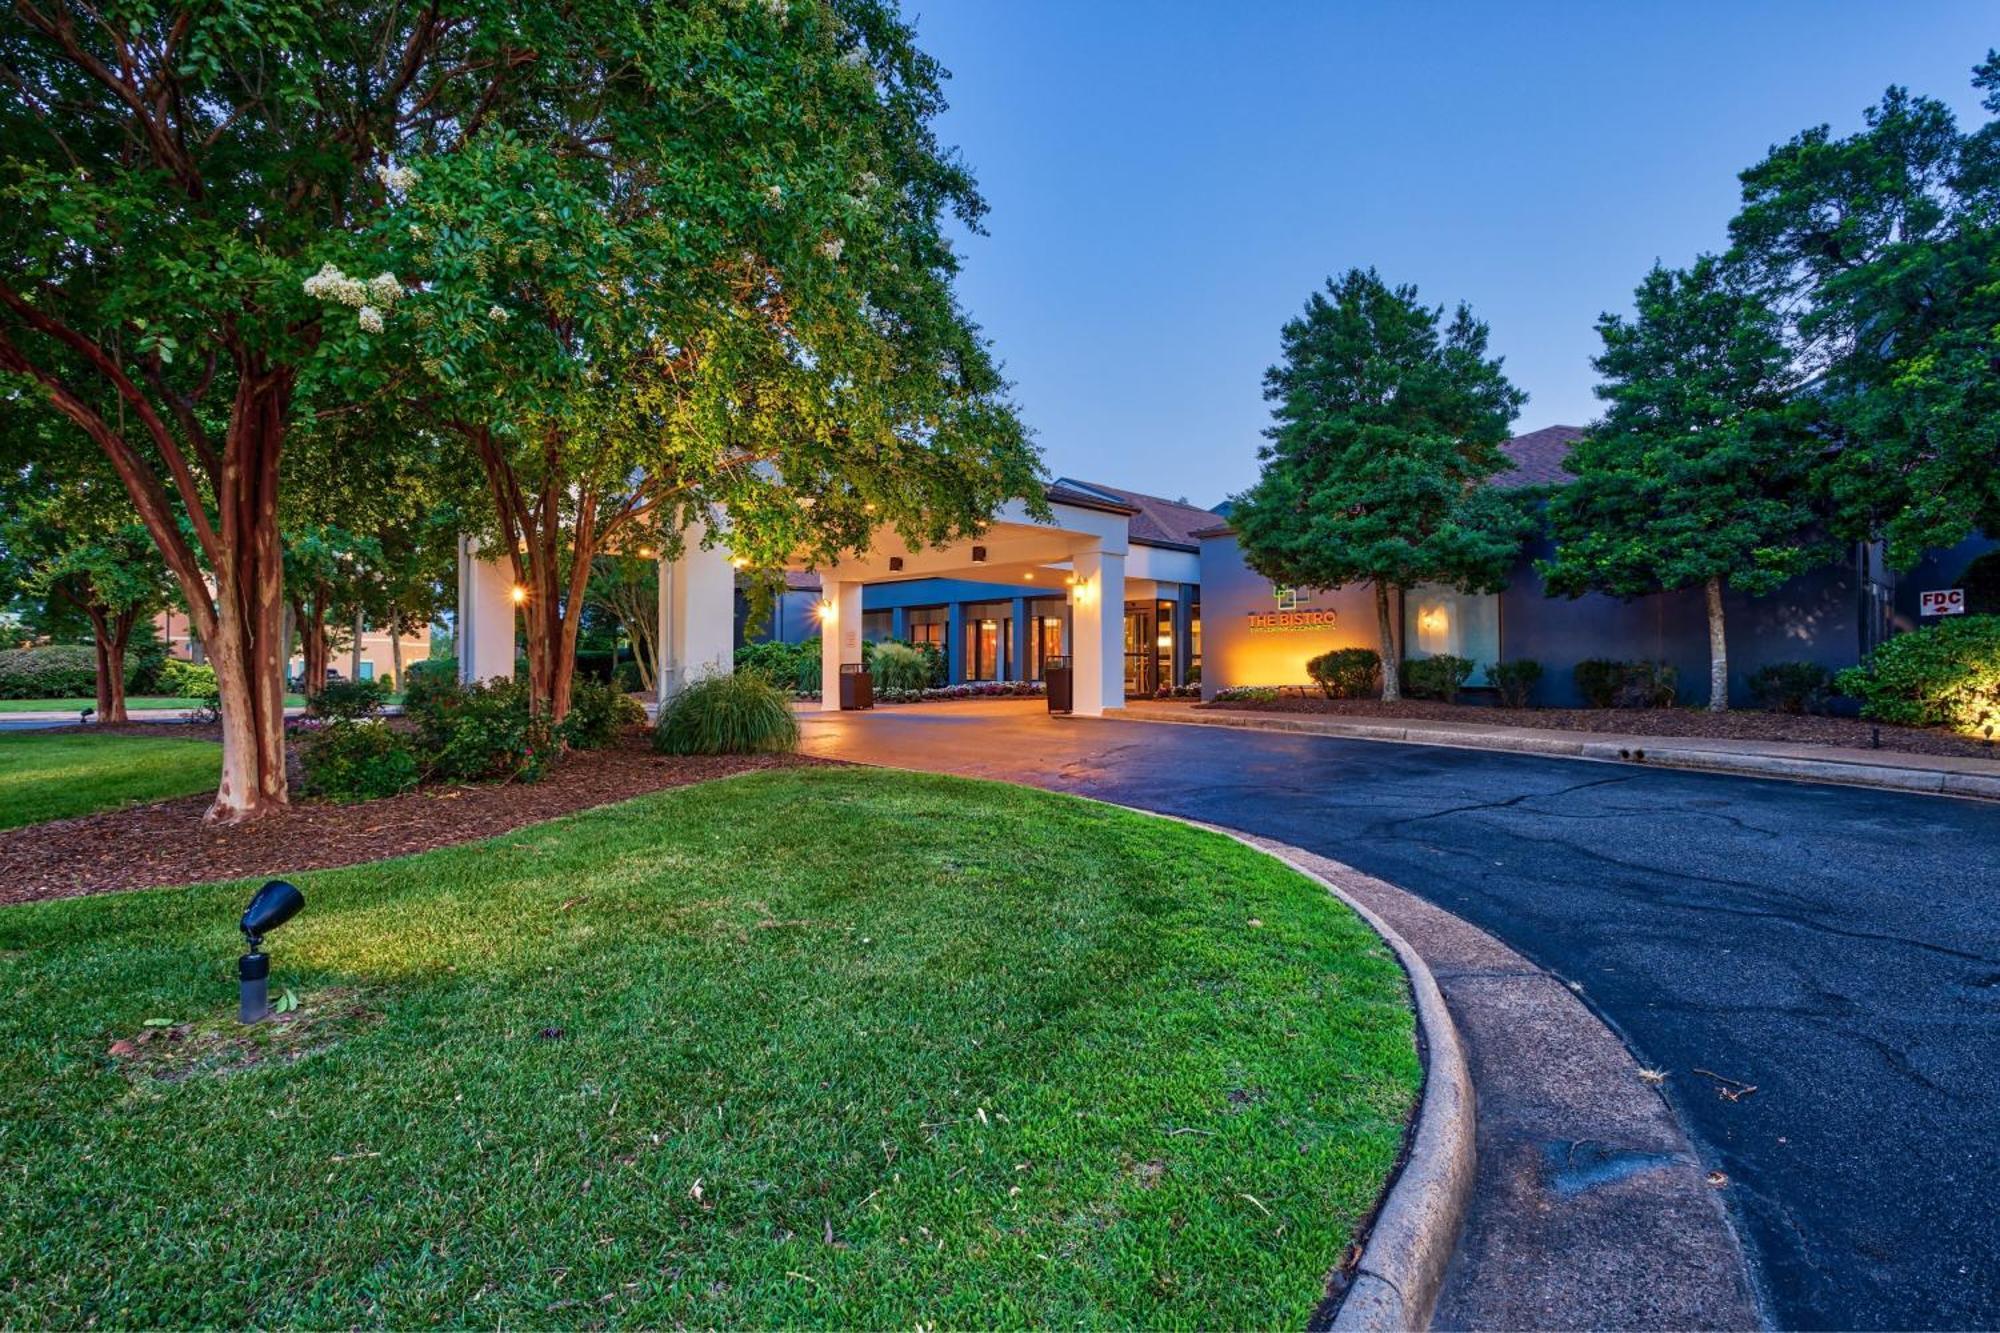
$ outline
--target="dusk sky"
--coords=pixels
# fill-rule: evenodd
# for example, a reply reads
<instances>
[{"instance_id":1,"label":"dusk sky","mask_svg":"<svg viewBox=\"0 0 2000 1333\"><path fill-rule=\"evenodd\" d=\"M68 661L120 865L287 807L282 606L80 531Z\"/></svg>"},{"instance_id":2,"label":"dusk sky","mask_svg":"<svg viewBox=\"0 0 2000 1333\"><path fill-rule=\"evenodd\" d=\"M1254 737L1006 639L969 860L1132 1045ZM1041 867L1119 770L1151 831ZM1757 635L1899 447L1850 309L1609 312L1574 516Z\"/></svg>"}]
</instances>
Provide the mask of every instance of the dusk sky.
<instances>
[{"instance_id":1,"label":"dusk sky","mask_svg":"<svg viewBox=\"0 0 2000 1333\"><path fill-rule=\"evenodd\" d=\"M1740 171L1803 128L1826 121L1846 133L1891 82L1946 99L1969 124L1981 117L1969 70L2000 37L2000 9L1989 3L1553 5L1109 3L1105 0L928 0L910 5L923 45L954 72L940 135L963 150L992 206L987 235L967 241L963 299L994 341L1052 472L1213 504L1250 483L1266 414L1260 376L1276 355L1279 328L1330 273L1369 264L1435 303L1470 301L1529 399L1516 430L1591 421L1596 316L1629 307L1631 290L1655 258L1677 265L1725 244Z\"/></svg>"}]
</instances>

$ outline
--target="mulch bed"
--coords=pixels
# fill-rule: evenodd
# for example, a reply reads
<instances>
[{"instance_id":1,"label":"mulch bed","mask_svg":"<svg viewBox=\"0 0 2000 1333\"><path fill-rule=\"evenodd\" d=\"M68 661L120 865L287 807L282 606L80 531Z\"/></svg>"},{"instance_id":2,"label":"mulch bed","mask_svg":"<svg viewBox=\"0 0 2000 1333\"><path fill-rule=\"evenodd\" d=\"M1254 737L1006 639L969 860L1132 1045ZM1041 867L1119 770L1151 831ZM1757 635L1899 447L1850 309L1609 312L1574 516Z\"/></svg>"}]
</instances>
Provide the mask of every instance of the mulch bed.
<instances>
[{"instance_id":1,"label":"mulch bed","mask_svg":"<svg viewBox=\"0 0 2000 1333\"><path fill-rule=\"evenodd\" d=\"M1516 709L1412 700L1386 704L1378 700L1332 700L1319 697L1288 695L1271 701L1201 704L1196 707L1241 711L1335 715L1364 720L1420 720L1651 736L1779 742L1870 749L1878 730L1882 749L1909 753L2000 760L2000 747L1946 731L1879 725L1855 718L1736 710L1716 716L1699 709Z\"/></svg>"},{"instance_id":2,"label":"mulch bed","mask_svg":"<svg viewBox=\"0 0 2000 1333\"><path fill-rule=\"evenodd\" d=\"M760 769L823 762L796 756L671 757L654 754L642 733L607 748L570 756L539 784L432 785L393 798L348 805L299 798L283 813L236 826L212 827L201 822L212 797L202 795L0 832L0 905L148 887L276 875L369 862L494 836L514 828L656 791Z\"/></svg>"}]
</instances>

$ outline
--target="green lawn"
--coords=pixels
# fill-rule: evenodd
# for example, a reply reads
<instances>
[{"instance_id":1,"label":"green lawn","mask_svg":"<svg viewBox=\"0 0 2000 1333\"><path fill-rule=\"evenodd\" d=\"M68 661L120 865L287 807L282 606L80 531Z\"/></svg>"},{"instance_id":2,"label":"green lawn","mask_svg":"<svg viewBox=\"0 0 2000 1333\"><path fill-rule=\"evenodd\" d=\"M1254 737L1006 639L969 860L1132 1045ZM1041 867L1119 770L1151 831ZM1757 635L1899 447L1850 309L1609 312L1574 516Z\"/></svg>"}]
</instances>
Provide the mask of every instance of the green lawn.
<instances>
[{"instance_id":1,"label":"green lawn","mask_svg":"<svg viewBox=\"0 0 2000 1333\"><path fill-rule=\"evenodd\" d=\"M71 817L135 802L152 802L213 789L220 778L220 747L211 741L177 738L168 727L160 737L107 734L0 732L0 828L10 828L51 819Z\"/></svg>"},{"instance_id":2,"label":"green lawn","mask_svg":"<svg viewBox=\"0 0 2000 1333\"><path fill-rule=\"evenodd\" d=\"M242 1042L230 1022L241 883L1 908L0 912L0 1325L982 1325L1302 1326L1394 1161L1421 1076L1403 977L1381 941L1309 880L1226 839L1065 797L994 784L858 769L786 769L684 789L416 858L298 877L309 906L273 938L274 990L297 989L299 1016Z\"/></svg>"},{"instance_id":3,"label":"green lawn","mask_svg":"<svg viewBox=\"0 0 2000 1333\"><path fill-rule=\"evenodd\" d=\"M95 708L95 698L60 698L56 699L0 699L0 714L51 711L79 711L85 708ZM168 696L127 696L127 712L185 711L195 706L199 701L182 697ZM305 701L302 695L286 694L286 707L302 707Z\"/></svg>"}]
</instances>

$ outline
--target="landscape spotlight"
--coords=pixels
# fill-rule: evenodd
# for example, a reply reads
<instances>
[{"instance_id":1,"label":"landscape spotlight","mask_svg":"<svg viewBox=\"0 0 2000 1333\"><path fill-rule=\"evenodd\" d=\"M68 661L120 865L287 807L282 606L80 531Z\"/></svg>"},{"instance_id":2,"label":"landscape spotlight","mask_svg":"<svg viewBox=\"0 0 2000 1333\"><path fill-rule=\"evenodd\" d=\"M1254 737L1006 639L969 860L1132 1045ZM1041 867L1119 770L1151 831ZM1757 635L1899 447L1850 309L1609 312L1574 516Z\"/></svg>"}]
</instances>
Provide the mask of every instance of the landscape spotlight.
<instances>
[{"instance_id":1,"label":"landscape spotlight","mask_svg":"<svg viewBox=\"0 0 2000 1333\"><path fill-rule=\"evenodd\" d=\"M247 1025L263 1021L270 1013L268 990L269 958L261 949L264 935L290 920L304 907L303 894L289 882L272 880L257 891L242 916L239 927L246 938L246 952L239 960L239 1022Z\"/></svg>"}]
</instances>

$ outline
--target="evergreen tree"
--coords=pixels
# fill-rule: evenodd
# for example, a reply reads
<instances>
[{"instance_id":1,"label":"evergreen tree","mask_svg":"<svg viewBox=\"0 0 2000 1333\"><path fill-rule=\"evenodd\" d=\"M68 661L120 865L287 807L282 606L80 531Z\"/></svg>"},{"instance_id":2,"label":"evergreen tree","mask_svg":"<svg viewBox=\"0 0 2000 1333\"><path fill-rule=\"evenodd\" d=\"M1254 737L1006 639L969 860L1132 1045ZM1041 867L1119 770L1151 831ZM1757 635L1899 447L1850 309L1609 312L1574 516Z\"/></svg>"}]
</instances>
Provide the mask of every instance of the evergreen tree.
<instances>
[{"instance_id":1,"label":"evergreen tree","mask_svg":"<svg viewBox=\"0 0 2000 1333\"><path fill-rule=\"evenodd\" d=\"M1500 360L1487 354L1488 330L1462 303L1447 321L1443 308L1422 305L1413 286L1390 287L1372 270L1353 269L1309 298L1305 310L1282 329L1283 360L1265 374L1265 397L1275 404L1257 484L1236 499L1229 517L1250 567L1280 584L1321 589L1368 581L1374 585L1385 701L1401 697L1391 590L1432 581L1469 592L1502 588L1525 531L1525 516L1514 498L1488 484L1510 465L1500 447L1527 396L1505 378Z\"/></svg>"},{"instance_id":2,"label":"evergreen tree","mask_svg":"<svg viewBox=\"0 0 2000 1333\"><path fill-rule=\"evenodd\" d=\"M1767 592L1830 554L1807 496L1814 447L1789 399L1791 364L1776 316L1713 257L1703 256L1690 270L1675 272L1656 265L1637 288L1632 319L1606 313L1597 324L1605 348L1592 362L1605 381L1596 392L1609 405L1606 414L1574 448L1564 464L1578 479L1554 493L1548 505L1558 555L1541 566L1550 591L1574 596L1593 589L1626 598L1699 586L1705 591L1710 645L1710 710L1728 708L1728 665L1722 592L1725 586L1755 594Z\"/></svg>"}]
</instances>

